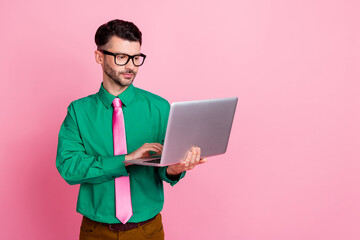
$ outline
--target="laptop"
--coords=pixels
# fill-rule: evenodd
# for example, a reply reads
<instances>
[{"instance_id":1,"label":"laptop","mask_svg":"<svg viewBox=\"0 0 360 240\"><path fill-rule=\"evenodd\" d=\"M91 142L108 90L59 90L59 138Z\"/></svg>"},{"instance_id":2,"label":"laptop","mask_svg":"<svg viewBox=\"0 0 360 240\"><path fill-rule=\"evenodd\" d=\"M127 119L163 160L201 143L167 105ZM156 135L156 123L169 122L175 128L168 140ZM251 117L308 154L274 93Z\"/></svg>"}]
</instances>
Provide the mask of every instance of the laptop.
<instances>
[{"instance_id":1,"label":"laptop","mask_svg":"<svg viewBox=\"0 0 360 240\"><path fill-rule=\"evenodd\" d=\"M193 145L201 148L201 157L208 157L223 154L226 152L238 99L236 96L232 98L227 98L204 100L181 102L176 102L171 104L168 123L164 142L162 154L160 155L126 161L133 164L152 166L166 166L179 163L185 159L187 153Z\"/></svg>"}]
</instances>

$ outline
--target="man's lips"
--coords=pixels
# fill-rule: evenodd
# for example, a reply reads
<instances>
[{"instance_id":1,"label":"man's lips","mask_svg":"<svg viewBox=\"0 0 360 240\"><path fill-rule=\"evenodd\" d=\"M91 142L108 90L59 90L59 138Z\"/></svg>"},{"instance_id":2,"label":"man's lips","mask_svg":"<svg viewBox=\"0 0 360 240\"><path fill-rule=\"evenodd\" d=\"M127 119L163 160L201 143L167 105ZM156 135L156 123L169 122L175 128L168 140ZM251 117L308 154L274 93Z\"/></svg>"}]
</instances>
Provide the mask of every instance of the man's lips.
<instances>
[{"instance_id":1,"label":"man's lips","mask_svg":"<svg viewBox=\"0 0 360 240\"><path fill-rule=\"evenodd\" d=\"M126 78L132 78L133 76L133 74L131 73L122 73L122 75Z\"/></svg>"}]
</instances>

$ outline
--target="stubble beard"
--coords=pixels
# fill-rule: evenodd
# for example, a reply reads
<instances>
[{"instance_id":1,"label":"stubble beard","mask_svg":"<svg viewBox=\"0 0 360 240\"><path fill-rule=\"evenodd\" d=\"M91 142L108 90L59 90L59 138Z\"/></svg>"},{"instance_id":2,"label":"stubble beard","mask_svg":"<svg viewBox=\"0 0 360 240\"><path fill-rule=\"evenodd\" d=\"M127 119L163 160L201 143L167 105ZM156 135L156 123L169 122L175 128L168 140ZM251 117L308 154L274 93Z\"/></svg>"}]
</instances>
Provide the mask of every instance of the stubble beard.
<instances>
[{"instance_id":1,"label":"stubble beard","mask_svg":"<svg viewBox=\"0 0 360 240\"><path fill-rule=\"evenodd\" d=\"M128 86L132 84L135 78L137 73L129 69L130 70L121 71L117 72L113 69L105 62L104 72L114 83L121 87ZM131 81L125 80L123 80L120 75L125 73L132 73L133 75Z\"/></svg>"}]
</instances>

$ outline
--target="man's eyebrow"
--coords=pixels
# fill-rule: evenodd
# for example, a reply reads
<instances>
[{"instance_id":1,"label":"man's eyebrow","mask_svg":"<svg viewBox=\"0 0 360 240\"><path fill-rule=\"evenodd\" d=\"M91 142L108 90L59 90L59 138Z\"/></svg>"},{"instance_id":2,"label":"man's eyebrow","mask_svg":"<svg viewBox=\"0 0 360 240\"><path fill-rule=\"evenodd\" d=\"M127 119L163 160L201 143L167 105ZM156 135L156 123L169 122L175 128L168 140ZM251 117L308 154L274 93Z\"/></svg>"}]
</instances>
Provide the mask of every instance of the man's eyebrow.
<instances>
[{"instance_id":1,"label":"man's eyebrow","mask_svg":"<svg viewBox=\"0 0 360 240\"><path fill-rule=\"evenodd\" d=\"M131 56L136 56L142 54L140 53L139 53L132 55L126 53L120 52L113 52L116 54L121 54Z\"/></svg>"}]
</instances>

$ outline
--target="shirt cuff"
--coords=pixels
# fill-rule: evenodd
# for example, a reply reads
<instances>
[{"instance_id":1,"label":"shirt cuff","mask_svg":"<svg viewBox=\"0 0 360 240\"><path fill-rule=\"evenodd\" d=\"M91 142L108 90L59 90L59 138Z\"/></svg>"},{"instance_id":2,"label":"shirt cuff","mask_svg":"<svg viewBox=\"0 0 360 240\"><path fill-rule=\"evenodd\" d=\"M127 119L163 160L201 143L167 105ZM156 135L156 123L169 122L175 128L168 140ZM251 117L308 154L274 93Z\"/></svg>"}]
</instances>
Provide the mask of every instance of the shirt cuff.
<instances>
[{"instance_id":1,"label":"shirt cuff","mask_svg":"<svg viewBox=\"0 0 360 240\"><path fill-rule=\"evenodd\" d=\"M172 186L173 186L177 183L184 177L186 173L185 171L180 174L178 178L179 179L169 179L166 172L167 168L168 167L160 167L159 169L159 173L162 180L168 183Z\"/></svg>"},{"instance_id":2,"label":"shirt cuff","mask_svg":"<svg viewBox=\"0 0 360 240\"><path fill-rule=\"evenodd\" d=\"M127 170L126 170L124 162L125 158L125 155L117 155L115 156L109 156L103 157L103 170L105 174L105 175L110 176L115 178L121 176L128 176Z\"/></svg>"}]
</instances>

